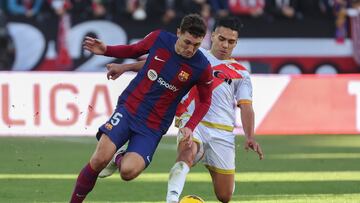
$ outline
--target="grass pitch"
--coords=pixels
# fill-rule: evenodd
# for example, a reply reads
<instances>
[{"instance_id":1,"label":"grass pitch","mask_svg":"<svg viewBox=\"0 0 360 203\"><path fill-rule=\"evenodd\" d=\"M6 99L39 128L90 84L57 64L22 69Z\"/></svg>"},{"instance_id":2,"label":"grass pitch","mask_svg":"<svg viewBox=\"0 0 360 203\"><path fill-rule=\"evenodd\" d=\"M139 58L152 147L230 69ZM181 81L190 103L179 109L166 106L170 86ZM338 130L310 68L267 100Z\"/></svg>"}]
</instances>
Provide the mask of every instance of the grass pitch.
<instances>
[{"instance_id":1,"label":"grass pitch","mask_svg":"<svg viewBox=\"0 0 360 203\"><path fill-rule=\"evenodd\" d=\"M232 202L296 203L343 202L355 203L360 202L360 136L337 135L339 136L258 136L258 140L262 146L266 158L260 162L255 153L250 152L246 153L243 149L243 137L237 137L237 152L236 189ZM87 162L96 145L96 140L92 137L81 138L77 137L42 137L38 138L10 137L1 137L0 142L0 203L68 202L78 173ZM151 165L139 178L130 182L121 181L118 173L106 179L99 179L94 189L88 197L86 202L102 203L125 202L133 203L138 202L164 202L166 192L168 172L174 162L176 154L175 137L164 137L158 148ZM204 167L200 164L191 170L186 183L183 194L195 194L201 196L207 203L217 202L213 191L210 177Z\"/></svg>"}]
</instances>

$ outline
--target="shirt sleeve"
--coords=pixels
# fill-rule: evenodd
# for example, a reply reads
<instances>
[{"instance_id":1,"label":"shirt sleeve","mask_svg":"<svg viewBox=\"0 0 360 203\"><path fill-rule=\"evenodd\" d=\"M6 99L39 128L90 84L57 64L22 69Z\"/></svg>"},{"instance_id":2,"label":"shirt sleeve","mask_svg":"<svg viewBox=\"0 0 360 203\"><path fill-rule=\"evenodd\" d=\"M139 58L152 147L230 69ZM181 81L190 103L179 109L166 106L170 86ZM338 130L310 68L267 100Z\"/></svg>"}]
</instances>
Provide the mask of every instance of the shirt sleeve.
<instances>
[{"instance_id":1,"label":"shirt sleeve","mask_svg":"<svg viewBox=\"0 0 360 203\"><path fill-rule=\"evenodd\" d=\"M238 83L236 89L235 96L237 101L237 105L241 104L242 103L252 103L252 97L253 91L252 84L250 76L250 74L246 74L244 78L240 80L236 81Z\"/></svg>"},{"instance_id":2,"label":"shirt sleeve","mask_svg":"<svg viewBox=\"0 0 360 203\"><path fill-rule=\"evenodd\" d=\"M213 78L212 69L209 63L208 66L201 76L196 86L198 91L199 97L199 102L197 103L196 104L194 112L191 117L190 119L185 126L186 127L190 128L192 130L196 129L195 128L202 119L206 114L211 104L212 90L211 85L212 87Z\"/></svg>"},{"instance_id":3,"label":"shirt sleeve","mask_svg":"<svg viewBox=\"0 0 360 203\"><path fill-rule=\"evenodd\" d=\"M154 43L158 37L161 31L159 29L148 34L145 38L134 44L128 45L124 45L108 46L104 55L107 56L119 58L137 58L143 55L148 53L151 47Z\"/></svg>"}]
</instances>

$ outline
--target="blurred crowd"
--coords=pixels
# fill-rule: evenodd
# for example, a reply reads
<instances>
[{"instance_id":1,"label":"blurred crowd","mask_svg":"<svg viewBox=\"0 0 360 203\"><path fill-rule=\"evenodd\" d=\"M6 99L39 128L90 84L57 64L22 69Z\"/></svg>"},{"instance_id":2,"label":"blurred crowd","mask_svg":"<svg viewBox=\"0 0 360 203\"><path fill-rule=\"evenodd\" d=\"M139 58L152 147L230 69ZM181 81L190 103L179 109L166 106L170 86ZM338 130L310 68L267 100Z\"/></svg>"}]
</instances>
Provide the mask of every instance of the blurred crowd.
<instances>
[{"instance_id":1,"label":"blurred crowd","mask_svg":"<svg viewBox=\"0 0 360 203\"><path fill-rule=\"evenodd\" d=\"M347 31L348 29L348 9L353 8L360 9L360 0L0 0L0 67L9 65L3 65L2 59L10 56L13 51L13 45L8 42L9 35L6 29L6 19L11 17L35 20L39 25L49 23L49 19L56 19L56 22L67 20L63 16L67 16L72 24L86 20L95 19L104 19L116 22L124 21L126 19L133 21L149 21L154 20L165 25L180 19L186 14L191 13L197 13L210 22L216 17L221 16L234 15L243 18L259 19L269 23L284 20L300 21L304 19L310 19L318 17L323 18L330 18L334 20L336 40L341 44L348 35Z\"/></svg>"},{"instance_id":2,"label":"blurred crowd","mask_svg":"<svg viewBox=\"0 0 360 203\"><path fill-rule=\"evenodd\" d=\"M9 15L23 16L40 20L51 13L61 15L67 12L74 18L81 20L95 18L114 20L120 18L129 17L135 20L145 20L151 18L161 19L163 23L170 23L174 18L179 18L188 13L199 13L206 19L211 17L231 15L235 15L244 17L261 18L271 21L281 18L300 20L305 17L309 17L317 15L334 16L342 16L343 8L348 8L358 4L359 0L2 0L0 7L3 12Z\"/></svg>"}]
</instances>

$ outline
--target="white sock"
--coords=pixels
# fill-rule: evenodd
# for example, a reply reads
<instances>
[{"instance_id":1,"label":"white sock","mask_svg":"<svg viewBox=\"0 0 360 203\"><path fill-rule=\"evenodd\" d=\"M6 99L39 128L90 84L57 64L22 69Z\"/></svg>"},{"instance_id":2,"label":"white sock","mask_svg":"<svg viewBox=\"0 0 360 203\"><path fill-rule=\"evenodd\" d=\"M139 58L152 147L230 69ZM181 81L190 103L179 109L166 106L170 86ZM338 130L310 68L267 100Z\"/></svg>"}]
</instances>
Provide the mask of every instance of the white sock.
<instances>
[{"instance_id":1,"label":"white sock","mask_svg":"<svg viewBox=\"0 0 360 203\"><path fill-rule=\"evenodd\" d=\"M186 176L190 170L190 169L186 163L182 161L179 161L174 164L170 171L168 183L167 197L166 198L167 203L176 202L178 202L184 186L186 180Z\"/></svg>"}]
</instances>

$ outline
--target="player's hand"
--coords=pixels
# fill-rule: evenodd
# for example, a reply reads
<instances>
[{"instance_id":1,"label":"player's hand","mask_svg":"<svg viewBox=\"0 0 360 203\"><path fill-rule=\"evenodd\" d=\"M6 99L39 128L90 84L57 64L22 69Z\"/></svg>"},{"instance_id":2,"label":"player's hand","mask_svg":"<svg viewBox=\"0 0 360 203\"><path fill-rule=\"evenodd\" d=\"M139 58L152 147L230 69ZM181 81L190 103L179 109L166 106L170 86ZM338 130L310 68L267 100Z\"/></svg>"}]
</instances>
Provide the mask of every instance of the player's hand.
<instances>
[{"instance_id":1,"label":"player's hand","mask_svg":"<svg viewBox=\"0 0 360 203\"><path fill-rule=\"evenodd\" d=\"M107 64L106 67L108 71L107 74L107 78L108 80L112 79L110 80L115 80L125 72L127 71L127 64L121 64L109 63L111 64Z\"/></svg>"},{"instance_id":2,"label":"player's hand","mask_svg":"<svg viewBox=\"0 0 360 203\"><path fill-rule=\"evenodd\" d=\"M87 36L86 35L85 40L83 43L83 47L84 49L89 51L97 55L104 55L106 51L106 46L103 42L98 39Z\"/></svg>"},{"instance_id":3,"label":"player's hand","mask_svg":"<svg viewBox=\"0 0 360 203\"><path fill-rule=\"evenodd\" d=\"M193 143L192 136L193 138L193 133L191 129L187 127L183 127L185 128L181 128L179 129L183 136L183 139L181 140L185 141L188 146L191 147Z\"/></svg>"},{"instance_id":4,"label":"player's hand","mask_svg":"<svg viewBox=\"0 0 360 203\"><path fill-rule=\"evenodd\" d=\"M264 157L262 150L260 146L255 140L253 137L247 137L245 144L245 149L247 152L250 148L251 149L256 152L259 156L259 158L261 161Z\"/></svg>"}]
</instances>

